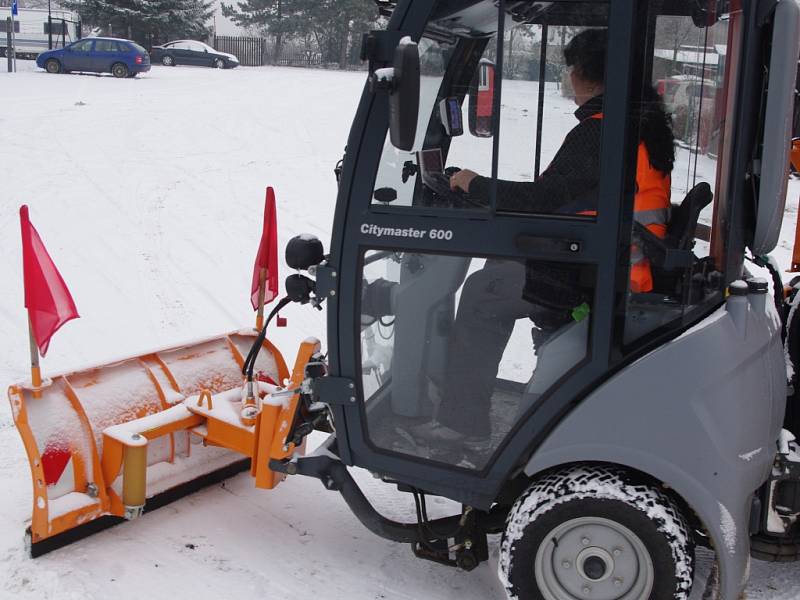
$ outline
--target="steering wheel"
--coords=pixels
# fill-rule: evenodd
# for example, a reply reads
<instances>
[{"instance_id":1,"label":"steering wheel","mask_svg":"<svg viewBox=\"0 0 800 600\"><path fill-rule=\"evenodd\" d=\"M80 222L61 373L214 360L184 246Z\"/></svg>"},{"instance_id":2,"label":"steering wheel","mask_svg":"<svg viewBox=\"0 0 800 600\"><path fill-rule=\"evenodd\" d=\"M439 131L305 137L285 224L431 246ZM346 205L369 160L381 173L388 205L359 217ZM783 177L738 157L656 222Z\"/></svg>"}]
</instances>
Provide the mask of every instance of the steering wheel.
<instances>
[{"instance_id":1,"label":"steering wheel","mask_svg":"<svg viewBox=\"0 0 800 600\"><path fill-rule=\"evenodd\" d=\"M461 170L459 167L449 167L445 169L444 174L440 174L427 182L422 181L425 188L433 198L431 205L439 207L456 208L478 208L485 209L488 204L471 197L466 193L460 190L452 190L450 187L450 177Z\"/></svg>"}]
</instances>

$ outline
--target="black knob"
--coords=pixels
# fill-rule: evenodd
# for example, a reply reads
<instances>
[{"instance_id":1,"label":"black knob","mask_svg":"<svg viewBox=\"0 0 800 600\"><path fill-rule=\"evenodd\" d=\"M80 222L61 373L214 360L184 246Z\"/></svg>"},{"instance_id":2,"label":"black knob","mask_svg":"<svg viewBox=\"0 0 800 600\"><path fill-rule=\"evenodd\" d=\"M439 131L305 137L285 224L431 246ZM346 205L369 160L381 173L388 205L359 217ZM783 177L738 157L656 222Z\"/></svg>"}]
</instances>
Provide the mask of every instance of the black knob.
<instances>
[{"instance_id":1,"label":"black knob","mask_svg":"<svg viewBox=\"0 0 800 600\"><path fill-rule=\"evenodd\" d=\"M324 249L320 240L315 236L308 234L301 234L290 239L286 247L285 256L287 264L294 269L301 270L305 270L312 266L320 264L324 259Z\"/></svg>"},{"instance_id":2,"label":"black knob","mask_svg":"<svg viewBox=\"0 0 800 600\"><path fill-rule=\"evenodd\" d=\"M315 288L315 282L309 278L300 274L295 274L288 276L285 282L286 295L293 301L304 304L309 303L311 294Z\"/></svg>"}]
</instances>

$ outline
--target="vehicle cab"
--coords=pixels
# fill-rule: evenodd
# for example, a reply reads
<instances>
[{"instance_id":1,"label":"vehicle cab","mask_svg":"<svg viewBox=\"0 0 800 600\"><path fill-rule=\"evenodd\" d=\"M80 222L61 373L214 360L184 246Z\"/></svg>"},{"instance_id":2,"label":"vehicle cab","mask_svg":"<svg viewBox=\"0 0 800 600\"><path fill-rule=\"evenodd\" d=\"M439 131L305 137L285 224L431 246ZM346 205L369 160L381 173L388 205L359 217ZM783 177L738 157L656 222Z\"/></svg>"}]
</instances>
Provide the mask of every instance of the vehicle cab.
<instances>
[{"instance_id":1,"label":"vehicle cab","mask_svg":"<svg viewBox=\"0 0 800 600\"><path fill-rule=\"evenodd\" d=\"M363 44L371 75L352 129L343 165L329 261L317 270L317 291L329 301L330 379L318 397L333 408L339 458L408 489L445 496L481 512L509 506L511 524L540 480L575 481L575 469L591 469L588 478L619 477L663 490L673 513L683 513L685 534L717 549L723 598L738 598L749 559L748 530L765 515L758 489L770 476L787 398L780 318L765 281L753 277L744 264L748 253L758 262L776 245L785 194L789 142L770 143L790 109L798 33L796 3L785 1L766 19L756 2L673 2L553 1L385 3L391 16L387 31L370 34ZM643 171L655 168L651 149L643 153L653 114L664 115L674 134L673 161L659 171L667 181L664 207L643 206ZM576 85L568 45L588 30L601 31L603 76L588 98ZM540 581L553 597L581 598L580 585L554 571ZM657 83L691 74L691 93L658 96ZM553 179L567 145L575 146L571 175ZM576 130L590 127L598 134L575 144ZM590 187L572 188L594 168L598 173ZM465 168L472 172L469 186L454 185ZM682 44L694 49L682 54L665 52ZM661 214L658 233L651 226L654 212Z\"/></svg>"}]
</instances>

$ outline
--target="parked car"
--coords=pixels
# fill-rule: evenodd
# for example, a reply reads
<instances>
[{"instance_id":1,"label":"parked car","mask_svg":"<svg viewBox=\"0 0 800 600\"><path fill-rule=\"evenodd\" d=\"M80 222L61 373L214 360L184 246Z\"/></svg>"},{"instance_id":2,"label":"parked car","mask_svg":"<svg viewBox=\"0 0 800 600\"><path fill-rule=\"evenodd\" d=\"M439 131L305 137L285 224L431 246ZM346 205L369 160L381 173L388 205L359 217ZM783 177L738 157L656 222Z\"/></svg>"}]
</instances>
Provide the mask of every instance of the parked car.
<instances>
[{"instance_id":1,"label":"parked car","mask_svg":"<svg viewBox=\"0 0 800 600\"><path fill-rule=\"evenodd\" d=\"M218 51L202 42L190 40L177 40L158 46L153 46L150 54L152 62L159 62L165 66L188 65L208 66L218 68L233 68L239 66L239 60L235 55Z\"/></svg>"},{"instance_id":2,"label":"parked car","mask_svg":"<svg viewBox=\"0 0 800 600\"><path fill-rule=\"evenodd\" d=\"M713 80L691 75L677 75L670 78L658 80L656 88L663 99L668 112L675 112L677 107L685 106L692 102L699 102L701 97L704 101L715 100L718 90L718 86Z\"/></svg>"},{"instance_id":3,"label":"parked car","mask_svg":"<svg viewBox=\"0 0 800 600\"><path fill-rule=\"evenodd\" d=\"M151 66L149 55L144 48L132 41L123 39L94 37L81 40L62 48L44 52L37 57L37 66L44 69L49 73L67 73L72 71L87 72L111 72L116 78L134 77L140 73L149 71Z\"/></svg>"}]
</instances>

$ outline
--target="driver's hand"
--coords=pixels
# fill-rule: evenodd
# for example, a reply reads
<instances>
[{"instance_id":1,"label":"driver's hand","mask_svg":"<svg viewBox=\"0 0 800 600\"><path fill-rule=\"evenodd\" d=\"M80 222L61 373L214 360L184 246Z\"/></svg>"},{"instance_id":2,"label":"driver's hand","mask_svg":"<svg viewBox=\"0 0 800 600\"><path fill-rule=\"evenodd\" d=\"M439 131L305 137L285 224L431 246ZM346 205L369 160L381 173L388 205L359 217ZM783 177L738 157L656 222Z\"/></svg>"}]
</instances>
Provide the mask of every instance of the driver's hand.
<instances>
[{"instance_id":1,"label":"driver's hand","mask_svg":"<svg viewBox=\"0 0 800 600\"><path fill-rule=\"evenodd\" d=\"M450 177L450 187L452 191L462 190L465 194L469 192L469 188L472 181L479 174L467 169L462 169Z\"/></svg>"}]
</instances>

